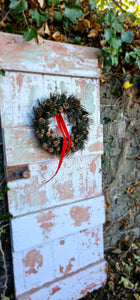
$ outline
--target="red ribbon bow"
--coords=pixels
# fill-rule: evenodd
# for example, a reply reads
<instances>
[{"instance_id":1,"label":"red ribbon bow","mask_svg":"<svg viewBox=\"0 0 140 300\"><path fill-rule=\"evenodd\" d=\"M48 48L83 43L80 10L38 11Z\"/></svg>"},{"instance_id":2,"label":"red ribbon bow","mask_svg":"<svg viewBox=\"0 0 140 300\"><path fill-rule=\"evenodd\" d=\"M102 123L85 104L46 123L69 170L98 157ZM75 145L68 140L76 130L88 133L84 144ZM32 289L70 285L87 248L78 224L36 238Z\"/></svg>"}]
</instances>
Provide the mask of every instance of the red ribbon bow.
<instances>
[{"instance_id":1,"label":"red ribbon bow","mask_svg":"<svg viewBox=\"0 0 140 300\"><path fill-rule=\"evenodd\" d=\"M44 183L47 183L55 177L59 170L61 166L64 156L66 156L68 153L70 149L71 145L71 139L66 126L63 118L61 114L61 113L57 114L56 113L56 117L57 123L61 132L63 136L63 143L62 150L58 166L56 171L54 175L47 181ZM68 139L69 144L68 146L68 150L67 147L67 140Z\"/></svg>"}]
</instances>

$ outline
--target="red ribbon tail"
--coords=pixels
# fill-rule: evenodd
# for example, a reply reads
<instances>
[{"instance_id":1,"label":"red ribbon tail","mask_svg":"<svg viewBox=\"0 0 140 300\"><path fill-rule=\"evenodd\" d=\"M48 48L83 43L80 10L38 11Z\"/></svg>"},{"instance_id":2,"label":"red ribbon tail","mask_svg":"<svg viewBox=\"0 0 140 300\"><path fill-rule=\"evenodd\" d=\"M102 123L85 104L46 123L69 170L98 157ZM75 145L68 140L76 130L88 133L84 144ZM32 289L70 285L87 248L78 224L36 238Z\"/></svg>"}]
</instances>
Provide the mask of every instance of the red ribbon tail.
<instances>
[{"instance_id":1,"label":"red ribbon tail","mask_svg":"<svg viewBox=\"0 0 140 300\"><path fill-rule=\"evenodd\" d=\"M64 154L67 155L70 149L71 145L71 139L68 131L63 118L61 114L59 116L63 129L66 136L69 142L69 145L66 153Z\"/></svg>"},{"instance_id":2,"label":"red ribbon tail","mask_svg":"<svg viewBox=\"0 0 140 300\"><path fill-rule=\"evenodd\" d=\"M55 177L59 170L61 166L64 156L67 155L68 152L70 148L71 144L71 140L68 132L64 121L62 116L60 115L62 114L57 114L56 117L57 123L61 132L63 136L63 143L62 150L58 166L56 171L54 175L47 181L44 183L47 183ZM68 150L67 147L67 142L66 138L67 136L69 143L69 145ZM67 149L67 151L65 150Z\"/></svg>"}]
</instances>

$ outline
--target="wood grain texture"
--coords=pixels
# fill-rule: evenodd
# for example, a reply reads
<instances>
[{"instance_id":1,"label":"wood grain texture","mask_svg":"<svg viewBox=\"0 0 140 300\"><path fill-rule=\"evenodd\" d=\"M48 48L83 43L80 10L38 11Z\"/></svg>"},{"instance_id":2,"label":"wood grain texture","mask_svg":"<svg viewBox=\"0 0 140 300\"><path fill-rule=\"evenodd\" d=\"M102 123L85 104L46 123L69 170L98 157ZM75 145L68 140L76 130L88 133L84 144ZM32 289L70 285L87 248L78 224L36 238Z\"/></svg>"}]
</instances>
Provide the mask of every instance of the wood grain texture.
<instances>
[{"instance_id":1,"label":"wood grain texture","mask_svg":"<svg viewBox=\"0 0 140 300\"><path fill-rule=\"evenodd\" d=\"M67 96L73 94L80 99L82 106L83 104L88 112L89 112L92 125L94 126L99 123L100 118L99 95L98 91L99 81L94 79L86 78L76 78L60 76L56 76L36 74L28 74L16 72L7 72L5 77L0 76L0 103L2 118L2 128L13 127L31 127L32 123L33 115L33 106L38 106L38 98L40 101L44 100L50 96L50 93L58 93L67 92Z\"/></svg>"},{"instance_id":2,"label":"wood grain texture","mask_svg":"<svg viewBox=\"0 0 140 300\"><path fill-rule=\"evenodd\" d=\"M86 47L81 47L74 45L58 43L50 41L44 41L43 45L38 45L35 39L29 42L23 42L23 37L19 35L13 35L0 32L0 69L20 71L36 73L51 74L51 75L56 74L69 76L88 77L96 78L99 77L100 70L98 68L98 62L97 58L99 51L98 49Z\"/></svg>"},{"instance_id":3,"label":"wood grain texture","mask_svg":"<svg viewBox=\"0 0 140 300\"><path fill-rule=\"evenodd\" d=\"M63 204L91 198L99 196L102 194L102 181L100 169L101 167L101 162L100 155L96 156L91 155L84 157L78 157L66 158L63 163L56 177L48 183L44 183L55 173L58 165L58 160L45 161L41 163L35 163L29 164L30 177L26 179L22 179L8 182L8 186L10 190L8 191L9 205L9 209L11 213L14 217L16 216L23 215L28 213L46 209L55 206L63 205Z\"/></svg>"},{"instance_id":4,"label":"wood grain texture","mask_svg":"<svg viewBox=\"0 0 140 300\"><path fill-rule=\"evenodd\" d=\"M104 198L102 194L101 171L101 155L103 151L103 129L100 123L100 100L99 84L98 53L97 49L46 41L41 45L37 45L36 39L23 44L23 36L0 33L0 69L5 69L6 73L5 77L0 76L0 105L4 137L5 163L6 169L19 168L26 165L29 170L29 178L10 181L7 177L9 189L8 196L9 211L14 215L11 221L13 268L17 300L76 300L82 298L86 293L98 288L105 282L106 276L104 269L105 263L103 256L103 224L105 220L104 207ZM54 92L65 92L69 95L73 94L80 99L90 116L90 131L88 141L83 152L79 151L68 158L64 159L61 169L55 178L47 184L45 183L56 171L59 159L40 148L32 129L32 107L37 104L37 99L43 100ZM52 129L57 127L54 118L51 124ZM66 121L69 133L72 127Z\"/></svg>"},{"instance_id":5,"label":"wood grain texture","mask_svg":"<svg viewBox=\"0 0 140 300\"><path fill-rule=\"evenodd\" d=\"M36 287L25 293L17 296L17 300L40 300L44 299L51 300L60 300L65 299L76 300L80 299L89 292L91 292L95 289L97 289L101 287L105 282L106 278L105 265L105 261L101 261L96 264L92 264L92 265L85 269L82 269L77 272L74 273L70 276L65 277L51 283L45 284L40 289Z\"/></svg>"},{"instance_id":6,"label":"wood grain texture","mask_svg":"<svg viewBox=\"0 0 140 300\"><path fill-rule=\"evenodd\" d=\"M48 283L49 285L53 281L69 276L74 273L86 267L88 261L89 266L96 262L103 261L103 246L101 249L100 245L102 242L102 225L96 226L94 224L94 227L69 235L46 242L39 245L16 252L14 252L14 270L16 275L15 277L17 289L17 294L22 294L22 293L30 291L30 289L39 288ZM22 284L20 278L24 277L24 281Z\"/></svg>"},{"instance_id":7,"label":"wood grain texture","mask_svg":"<svg viewBox=\"0 0 140 300\"><path fill-rule=\"evenodd\" d=\"M32 163L39 162L43 162L51 160L55 160L59 161L59 159L55 156L42 149L39 145L34 133L33 129L24 127L20 128L8 128L4 129L5 142L5 146L7 159L6 165L9 166L19 165ZM83 151L79 151L74 154L73 153L73 158L75 157L91 155L96 154L102 154L103 152L102 139L102 126L100 127L92 127L93 132L90 129L89 137L84 150Z\"/></svg>"},{"instance_id":8,"label":"wood grain texture","mask_svg":"<svg viewBox=\"0 0 140 300\"><path fill-rule=\"evenodd\" d=\"M41 244L44 242L68 235L90 227L102 224L105 220L104 219L104 197L100 195L100 197L89 199L83 201L79 201L75 203L67 204L43 211L41 211L31 214L12 219L13 245L13 251L21 251L25 249L31 248Z\"/></svg>"}]
</instances>

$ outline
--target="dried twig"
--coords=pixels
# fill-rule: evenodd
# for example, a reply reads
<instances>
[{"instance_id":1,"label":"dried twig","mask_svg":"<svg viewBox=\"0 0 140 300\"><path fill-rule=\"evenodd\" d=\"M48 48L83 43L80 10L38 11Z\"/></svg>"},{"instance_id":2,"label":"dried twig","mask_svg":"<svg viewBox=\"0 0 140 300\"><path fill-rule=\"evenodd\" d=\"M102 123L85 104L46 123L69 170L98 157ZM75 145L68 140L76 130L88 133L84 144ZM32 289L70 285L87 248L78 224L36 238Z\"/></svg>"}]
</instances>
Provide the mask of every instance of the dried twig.
<instances>
[{"instance_id":1,"label":"dried twig","mask_svg":"<svg viewBox=\"0 0 140 300\"><path fill-rule=\"evenodd\" d=\"M4 252L2 248L1 237L0 235L0 251L2 256L3 262L3 266L5 274L5 282L3 288L3 292L1 296L2 296L2 300L5 296L5 293L7 289L8 276L7 272L6 261Z\"/></svg>"},{"instance_id":2,"label":"dried twig","mask_svg":"<svg viewBox=\"0 0 140 300\"><path fill-rule=\"evenodd\" d=\"M0 24L1 25L7 17L9 14L11 10L8 10L8 11L1 21Z\"/></svg>"}]
</instances>

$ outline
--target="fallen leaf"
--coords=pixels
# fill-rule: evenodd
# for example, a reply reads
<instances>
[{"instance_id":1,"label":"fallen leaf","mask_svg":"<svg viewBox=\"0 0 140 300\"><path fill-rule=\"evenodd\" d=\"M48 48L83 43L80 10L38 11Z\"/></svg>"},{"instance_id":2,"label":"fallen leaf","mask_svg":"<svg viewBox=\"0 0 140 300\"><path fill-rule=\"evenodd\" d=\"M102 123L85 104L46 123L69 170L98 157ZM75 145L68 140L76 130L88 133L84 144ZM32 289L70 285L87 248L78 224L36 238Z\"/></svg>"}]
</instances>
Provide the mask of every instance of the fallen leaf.
<instances>
[{"instance_id":1,"label":"fallen leaf","mask_svg":"<svg viewBox=\"0 0 140 300\"><path fill-rule=\"evenodd\" d=\"M41 8L43 8L45 5L45 0L38 0L38 2Z\"/></svg>"},{"instance_id":2,"label":"fallen leaf","mask_svg":"<svg viewBox=\"0 0 140 300\"><path fill-rule=\"evenodd\" d=\"M45 34L50 35L50 31L47 23L47 21L44 26L44 32Z\"/></svg>"},{"instance_id":3,"label":"fallen leaf","mask_svg":"<svg viewBox=\"0 0 140 300\"><path fill-rule=\"evenodd\" d=\"M51 36L57 41L62 41L60 42L64 41L65 38L63 34L62 34L58 31L57 31Z\"/></svg>"},{"instance_id":4,"label":"fallen leaf","mask_svg":"<svg viewBox=\"0 0 140 300\"><path fill-rule=\"evenodd\" d=\"M138 182L135 182L134 186L139 186L140 185L140 181L136 181Z\"/></svg>"},{"instance_id":5,"label":"fallen leaf","mask_svg":"<svg viewBox=\"0 0 140 300\"><path fill-rule=\"evenodd\" d=\"M123 85L123 88L128 89L133 86L133 82L132 85L129 81L125 81Z\"/></svg>"},{"instance_id":6,"label":"fallen leaf","mask_svg":"<svg viewBox=\"0 0 140 300\"><path fill-rule=\"evenodd\" d=\"M44 40L38 33L37 40L37 41L40 46L43 42L44 44Z\"/></svg>"},{"instance_id":7,"label":"fallen leaf","mask_svg":"<svg viewBox=\"0 0 140 300\"><path fill-rule=\"evenodd\" d=\"M122 276L120 282L119 281L120 284L123 283L123 285L125 288L129 288L132 287L133 289L134 285L129 279Z\"/></svg>"},{"instance_id":8,"label":"fallen leaf","mask_svg":"<svg viewBox=\"0 0 140 300\"><path fill-rule=\"evenodd\" d=\"M75 25L74 28L75 31L80 31L78 32L85 33L83 32L87 29L85 28L90 28L90 21L86 19L82 19L84 20L81 20L78 22L79 23Z\"/></svg>"},{"instance_id":9,"label":"fallen leaf","mask_svg":"<svg viewBox=\"0 0 140 300\"><path fill-rule=\"evenodd\" d=\"M98 33L98 31L94 29L90 30L90 31L88 35L88 37L93 37L93 38L97 37Z\"/></svg>"}]
</instances>

